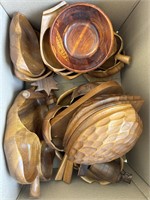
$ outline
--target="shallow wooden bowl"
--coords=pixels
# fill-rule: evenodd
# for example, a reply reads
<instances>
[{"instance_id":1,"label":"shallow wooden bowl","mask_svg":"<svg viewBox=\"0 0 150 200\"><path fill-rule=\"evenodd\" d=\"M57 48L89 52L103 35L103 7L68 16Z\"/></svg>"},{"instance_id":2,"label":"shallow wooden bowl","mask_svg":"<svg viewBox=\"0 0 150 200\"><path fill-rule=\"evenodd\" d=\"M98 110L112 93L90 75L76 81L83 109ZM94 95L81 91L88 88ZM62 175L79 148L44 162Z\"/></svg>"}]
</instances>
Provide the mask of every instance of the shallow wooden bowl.
<instances>
[{"instance_id":1,"label":"shallow wooden bowl","mask_svg":"<svg viewBox=\"0 0 150 200\"><path fill-rule=\"evenodd\" d=\"M81 74L70 71L62 66L57 60L53 54L49 44L49 37L51 26L54 20L63 7L67 6L67 3L64 1L62 1L57 4L49 9L44 11L42 16L40 34L40 51L42 59L44 63L49 69L58 74L68 79L73 79L79 76Z\"/></svg>"},{"instance_id":2,"label":"shallow wooden bowl","mask_svg":"<svg viewBox=\"0 0 150 200\"><path fill-rule=\"evenodd\" d=\"M54 21L51 28L50 35L50 43L52 51L59 62L66 68L72 71L82 73L93 70L102 65L110 56L113 50L114 40L114 35L112 25L109 19L102 10L94 5L85 3L77 3L68 6L63 9L58 15Z\"/></svg>"},{"instance_id":3,"label":"shallow wooden bowl","mask_svg":"<svg viewBox=\"0 0 150 200\"><path fill-rule=\"evenodd\" d=\"M14 70L17 77L19 78L23 76L25 80L26 79L25 77L29 78L28 79L32 78L36 78L42 76L46 69L43 63L40 53L40 48L38 38L38 33L34 30L32 26L26 17L22 14L18 12L14 14L10 24L10 28L9 32L10 38L10 56L14 66Z\"/></svg>"}]
</instances>

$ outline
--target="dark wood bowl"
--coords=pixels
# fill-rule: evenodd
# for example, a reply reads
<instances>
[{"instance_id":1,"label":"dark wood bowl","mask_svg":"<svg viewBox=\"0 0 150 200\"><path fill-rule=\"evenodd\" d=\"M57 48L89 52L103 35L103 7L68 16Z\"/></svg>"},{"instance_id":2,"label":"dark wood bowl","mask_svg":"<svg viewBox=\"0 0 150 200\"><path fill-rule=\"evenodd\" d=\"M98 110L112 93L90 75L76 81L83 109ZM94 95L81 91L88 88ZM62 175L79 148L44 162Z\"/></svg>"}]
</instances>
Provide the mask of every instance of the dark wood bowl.
<instances>
[{"instance_id":1,"label":"dark wood bowl","mask_svg":"<svg viewBox=\"0 0 150 200\"><path fill-rule=\"evenodd\" d=\"M113 28L111 23L109 19L103 11L99 8L94 5L85 3L77 3L66 7L66 8L61 11L54 21L51 28L50 35L50 43L52 51L59 62L66 68L72 71L82 73L86 72L91 71L102 65L109 57L113 51L114 37Z\"/></svg>"}]
</instances>

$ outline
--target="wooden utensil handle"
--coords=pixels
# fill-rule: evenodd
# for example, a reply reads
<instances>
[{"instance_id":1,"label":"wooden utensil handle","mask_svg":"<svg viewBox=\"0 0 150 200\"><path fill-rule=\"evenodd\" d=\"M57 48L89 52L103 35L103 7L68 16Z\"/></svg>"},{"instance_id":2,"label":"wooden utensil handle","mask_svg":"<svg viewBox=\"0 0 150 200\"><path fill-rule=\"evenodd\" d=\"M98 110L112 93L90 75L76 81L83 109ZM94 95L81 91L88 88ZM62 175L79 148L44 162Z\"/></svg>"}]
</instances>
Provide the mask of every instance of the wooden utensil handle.
<instances>
[{"instance_id":1,"label":"wooden utensil handle","mask_svg":"<svg viewBox=\"0 0 150 200\"><path fill-rule=\"evenodd\" d=\"M55 178L55 180L62 180L62 178L64 182L69 183L71 182L71 180L73 169L73 162L68 160L68 158L67 154L65 154L60 166Z\"/></svg>"},{"instance_id":2,"label":"wooden utensil handle","mask_svg":"<svg viewBox=\"0 0 150 200\"><path fill-rule=\"evenodd\" d=\"M126 64L130 64L131 62L131 57L126 55L118 54L116 54L115 59L120 61Z\"/></svg>"},{"instance_id":3,"label":"wooden utensil handle","mask_svg":"<svg viewBox=\"0 0 150 200\"><path fill-rule=\"evenodd\" d=\"M43 93L37 92L35 92L32 90L24 90L22 93L23 97L26 99L35 99L44 98L47 96Z\"/></svg>"},{"instance_id":4,"label":"wooden utensil handle","mask_svg":"<svg viewBox=\"0 0 150 200\"><path fill-rule=\"evenodd\" d=\"M63 181L66 183L70 183L71 181L73 169L73 162L68 160L67 160L65 168L63 177Z\"/></svg>"},{"instance_id":5,"label":"wooden utensil handle","mask_svg":"<svg viewBox=\"0 0 150 200\"><path fill-rule=\"evenodd\" d=\"M40 182L39 177L38 175L32 184L31 183L30 190L30 196L34 198L39 198L40 194Z\"/></svg>"},{"instance_id":6,"label":"wooden utensil handle","mask_svg":"<svg viewBox=\"0 0 150 200\"><path fill-rule=\"evenodd\" d=\"M55 180L62 180L63 178L65 167L66 167L67 159L68 158L66 154L65 154L60 166L56 175Z\"/></svg>"}]
</instances>

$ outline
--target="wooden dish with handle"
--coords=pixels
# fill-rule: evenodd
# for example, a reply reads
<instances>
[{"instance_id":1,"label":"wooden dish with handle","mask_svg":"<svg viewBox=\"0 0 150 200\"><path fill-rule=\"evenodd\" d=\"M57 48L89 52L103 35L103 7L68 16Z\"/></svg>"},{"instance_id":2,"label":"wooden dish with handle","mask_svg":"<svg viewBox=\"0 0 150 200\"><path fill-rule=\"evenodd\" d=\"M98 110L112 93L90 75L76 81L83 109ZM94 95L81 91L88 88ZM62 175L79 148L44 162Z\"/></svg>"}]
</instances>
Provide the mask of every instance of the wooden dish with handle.
<instances>
[{"instance_id":1,"label":"wooden dish with handle","mask_svg":"<svg viewBox=\"0 0 150 200\"><path fill-rule=\"evenodd\" d=\"M124 69L125 64L127 64L129 65L131 61L131 57L124 54L123 47L123 40L119 34L115 33L114 34L115 38L116 48L113 53L105 63L101 66L95 70L88 73L88 75L95 77L101 78L110 76L117 73L122 70L123 67Z\"/></svg>"}]
</instances>

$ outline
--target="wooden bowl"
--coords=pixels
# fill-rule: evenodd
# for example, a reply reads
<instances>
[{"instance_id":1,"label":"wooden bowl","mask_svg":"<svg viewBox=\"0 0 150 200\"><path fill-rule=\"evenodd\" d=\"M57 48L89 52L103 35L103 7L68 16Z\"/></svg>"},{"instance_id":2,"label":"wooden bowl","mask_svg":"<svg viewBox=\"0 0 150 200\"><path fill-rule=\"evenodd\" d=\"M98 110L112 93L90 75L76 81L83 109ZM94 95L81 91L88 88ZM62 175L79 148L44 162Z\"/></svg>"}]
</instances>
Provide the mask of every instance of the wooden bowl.
<instances>
[{"instance_id":1,"label":"wooden bowl","mask_svg":"<svg viewBox=\"0 0 150 200\"><path fill-rule=\"evenodd\" d=\"M38 77L42 76L46 69L43 63L40 53L40 48L37 33L33 28L29 21L28 20L25 16L18 12L16 13L15 13L11 21L10 26L9 34L10 36L10 56L14 66L14 70L19 72L23 76L32 77L30 78ZM20 77L21 76L18 77L16 73L16 75L19 79Z\"/></svg>"},{"instance_id":2,"label":"wooden bowl","mask_svg":"<svg viewBox=\"0 0 150 200\"><path fill-rule=\"evenodd\" d=\"M60 12L54 21L51 28L50 35L50 43L52 51L59 62L66 68L72 71L82 73L86 72L91 71L102 65L109 57L113 51L114 39L114 35L112 25L109 19L102 10L94 5L85 3L77 3L66 7Z\"/></svg>"},{"instance_id":3,"label":"wooden bowl","mask_svg":"<svg viewBox=\"0 0 150 200\"><path fill-rule=\"evenodd\" d=\"M53 6L49 9L44 11L42 16L40 34L40 51L42 59L44 63L49 69L58 74L68 79L73 79L79 76L81 74L70 71L62 66L57 60L53 54L49 44L49 37L51 26L54 20L62 8L63 7L67 6L67 2L63 1L62 1L60 2L54 6Z\"/></svg>"}]
</instances>

